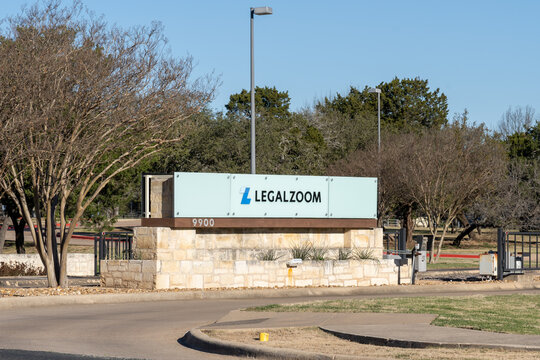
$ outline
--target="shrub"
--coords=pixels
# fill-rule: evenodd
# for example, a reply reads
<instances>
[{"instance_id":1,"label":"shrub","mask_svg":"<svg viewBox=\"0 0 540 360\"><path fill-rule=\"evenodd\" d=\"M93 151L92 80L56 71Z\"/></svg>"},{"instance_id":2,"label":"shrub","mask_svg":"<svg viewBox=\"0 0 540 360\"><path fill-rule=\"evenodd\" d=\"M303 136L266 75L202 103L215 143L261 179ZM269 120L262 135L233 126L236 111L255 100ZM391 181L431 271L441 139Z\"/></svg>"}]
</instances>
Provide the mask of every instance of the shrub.
<instances>
[{"instance_id":1,"label":"shrub","mask_svg":"<svg viewBox=\"0 0 540 360\"><path fill-rule=\"evenodd\" d=\"M46 274L44 269L30 267L23 263L0 263L0 276L33 276L44 275Z\"/></svg>"}]
</instances>

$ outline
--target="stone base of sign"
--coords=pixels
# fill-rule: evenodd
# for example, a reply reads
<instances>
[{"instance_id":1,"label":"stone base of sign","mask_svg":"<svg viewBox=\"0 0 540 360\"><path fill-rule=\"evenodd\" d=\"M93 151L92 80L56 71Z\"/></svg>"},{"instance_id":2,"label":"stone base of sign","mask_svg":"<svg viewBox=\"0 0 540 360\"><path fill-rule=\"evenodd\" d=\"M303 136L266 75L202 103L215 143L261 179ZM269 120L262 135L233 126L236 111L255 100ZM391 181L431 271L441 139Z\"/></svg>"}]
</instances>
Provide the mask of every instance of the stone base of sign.
<instances>
[{"instance_id":1,"label":"stone base of sign","mask_svg":"<svg viewBox=\"0 0 540 360\"><path fill-rule=\"evenodd\" d=\"M113 260L101 261L101 285L109 287L159 289L183 288L188 289L237 288L260 288L322 286L362 286L398 284L398 269L393 260L382 259L383 250L382 229L205 229L178 229L163 227L138 227L134 233L134 249L136 260ZM361 260L342 260L304 261L293 269L286 264L292 259L291 249L308 243L318 249L326 249L326 259L338 259L339 249L368 254L371 259ZM401 284L410 281L410 266L401 266ZM272 252L275 260L262 260Z\"/></svg>"},{"instance_id":2,"label":"stone base of sign","mask_svg":"<svg viewBox=\"0 0 540 360\"><path fill-rule=\"evenodd\" d=\"M103 286L123 288L162 289L178 288L183 289L241 288L272 288L322 286L332 286L343 287L398 284L398 270L393 260L379 260L381 261L363 260L340 260L306 261L294 268L288 268L287 261L231 260L204 261L182 260L172 266L159 260L115 260L103 261L101 266L101 281ZM410 279L408 266L401 266L401 283L409 283Z\"/></svg>"}]
</instances>

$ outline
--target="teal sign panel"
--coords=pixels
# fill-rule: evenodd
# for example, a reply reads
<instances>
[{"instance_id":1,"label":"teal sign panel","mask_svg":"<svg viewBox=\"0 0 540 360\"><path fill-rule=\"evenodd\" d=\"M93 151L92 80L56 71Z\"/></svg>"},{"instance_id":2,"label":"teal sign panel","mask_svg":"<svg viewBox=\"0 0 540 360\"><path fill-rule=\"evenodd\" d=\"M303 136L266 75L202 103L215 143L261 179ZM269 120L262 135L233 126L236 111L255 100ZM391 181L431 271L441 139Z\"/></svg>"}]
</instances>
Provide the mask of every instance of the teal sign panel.
<instances>
[{"instance_id":1,"label":"teal sign panel","mask_svg":"<svg viewBox=\"0 0 540 360\"><path fill-rule=\"evenodd\" d=\"M224 174L194 173L176 172L174 175L174 211L175 217L227 217L230 210L230 174Z\"/></svg>"},{"instance_id":2,"label":"teal sign panel","mask_svg":"<svg viewBox=\"0 0 540 360\"><path fill-rule=\"evenodd\" d=\"M293 217L312 218L321 218L328 217L328 181L327 177L276 175L232 175L231 184L231 208L233 216L244 217L256 217L289 218Z\"/></svg>"},{"instance_id":3,"label":"teal sign panel","mask_svg":"<svg viewBox=\"0 0 540 360\"><path fill-rule=\"evenodd\" d=\"M330 218L377 218L377 178L342 177L329 177L329 197L328 212Z\"/></svg>"},{"instance_id":4,"label":"teal sign panel","mask_svg":"<svg viewBox=\"0 0 540 360\"><path fill-rule=\"evenodd\" d=\"M223 174L199 173L184 173L176 172L174 176L174 217L198 217L281 218L358 218L371 219L377 217L377 178L271 175Z\"/></svg>"}]
</instances>

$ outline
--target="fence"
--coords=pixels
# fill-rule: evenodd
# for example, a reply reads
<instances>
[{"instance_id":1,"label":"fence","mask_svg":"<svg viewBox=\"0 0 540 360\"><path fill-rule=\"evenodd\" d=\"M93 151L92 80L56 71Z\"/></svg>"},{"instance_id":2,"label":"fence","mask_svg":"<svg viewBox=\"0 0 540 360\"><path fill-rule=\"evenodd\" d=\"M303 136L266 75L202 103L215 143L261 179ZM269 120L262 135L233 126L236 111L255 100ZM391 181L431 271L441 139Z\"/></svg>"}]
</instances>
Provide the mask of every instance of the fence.
<instances>
[{"instance_id":1,"label":"fence","mask_svg":"<svg viewBox=\"0 0 540 360\"><path fill-rule=\"evenodd\" d=\"M406 251L406 231L405 227L400 229L385 229L383 236L383 241L385 249L385 253L388 255L402 255L402 259Z\"/></svg>"},{"instance_id":2,"label":"fence","mask_svg":"<svg viewBox=\"0 0 540 360\"><path fill-rule=\"evenodd\" d=\"M399 228L401 227L401 223L399 219L384 219L383 222L383 227L392 227Z\"/></svg>"},{"instance_id":3,"label":"fence","mask_svg":"<svg viewBox=\"0 0 540 360\"><path fill-rule=\"evenodd\" d=\"M94 263L95 275L100 275L100 260L126 260L133 259L133 252L132 248L133 236L132 232L104 232L94 237Z\"/></svg>"},{"instance_id":4,"label":"fence","mask_svg":"<svg viewBox=\"0 0 540 360\"><path fill-rule=\"evenodd\" d=\"M527 270L540 270L539 251L540 232L506 232L502 229L498 229L498 250L497 255L498 267L498 279L502 280L505 275L514 274L521 274Z\"/></svg>"}]
</instances>

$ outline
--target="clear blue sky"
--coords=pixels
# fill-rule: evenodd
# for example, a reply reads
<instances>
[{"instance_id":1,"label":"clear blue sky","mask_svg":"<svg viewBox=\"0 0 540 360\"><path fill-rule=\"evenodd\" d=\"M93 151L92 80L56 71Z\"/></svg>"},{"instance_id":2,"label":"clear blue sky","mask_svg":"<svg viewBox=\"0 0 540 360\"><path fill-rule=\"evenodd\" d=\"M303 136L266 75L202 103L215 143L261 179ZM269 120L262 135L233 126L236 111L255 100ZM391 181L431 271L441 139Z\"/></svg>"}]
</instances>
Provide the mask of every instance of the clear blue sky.
<instances>
[{"instance_id":1,"label":"clear blue sky","mask_svg":"<svg viewBox=\"0 0 540 360\"><path fill-rule=\"evenodd\" d=\"M265 0L257 1L193 0L189 1L143 0L85 0L84 4L97 14L103 14L105 19L122 27L147 24L154 20L162 22L173 56L192 55L197 63L195 76L213 72L221 77L222 84L211 107L221 112L230 94L249 88L249 7L271 5L274 15L255 17L255 77L257 86L274 86L280 90L288 90L294 111L311 105L317 100L338 93L347 94L350 85L357 87L372 86L394 78L417 77L428 80L431 88L440 88L448 97L450 116L467 108L473 121L486 123L492 129L496 128L503 112L510 106L530 105L540 112L540 0L493 0L413 1L391 0L379 1ZM34 2L23 0L10 0L2 3L2 17L17 13L23 4Z\"/></svg>"}]
</instances>

